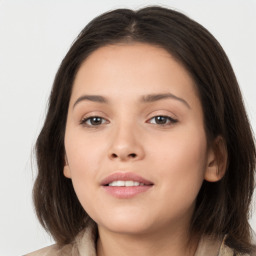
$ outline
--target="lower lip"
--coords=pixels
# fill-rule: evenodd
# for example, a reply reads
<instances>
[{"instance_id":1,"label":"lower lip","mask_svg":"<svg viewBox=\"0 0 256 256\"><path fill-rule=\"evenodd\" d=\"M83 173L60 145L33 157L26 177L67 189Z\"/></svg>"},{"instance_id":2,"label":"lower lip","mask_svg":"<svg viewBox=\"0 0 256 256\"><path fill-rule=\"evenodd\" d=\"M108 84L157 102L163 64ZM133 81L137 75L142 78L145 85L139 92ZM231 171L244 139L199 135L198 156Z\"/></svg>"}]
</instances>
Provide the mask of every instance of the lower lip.
<instances>
[{"instance_id":1,"label":"lower lip","mask_svg":"<svg viewBox=\"0 0 256 256\"><path fill-rule=\"evenodd\" d=\"M117 198L124 199L126 199L134 197L139 194L143 193L149 190L154 185L148 185L146 186L137 186L125 187L111 186L103 186L103 189L111 195Z\"/></svg>"}]
</instances>

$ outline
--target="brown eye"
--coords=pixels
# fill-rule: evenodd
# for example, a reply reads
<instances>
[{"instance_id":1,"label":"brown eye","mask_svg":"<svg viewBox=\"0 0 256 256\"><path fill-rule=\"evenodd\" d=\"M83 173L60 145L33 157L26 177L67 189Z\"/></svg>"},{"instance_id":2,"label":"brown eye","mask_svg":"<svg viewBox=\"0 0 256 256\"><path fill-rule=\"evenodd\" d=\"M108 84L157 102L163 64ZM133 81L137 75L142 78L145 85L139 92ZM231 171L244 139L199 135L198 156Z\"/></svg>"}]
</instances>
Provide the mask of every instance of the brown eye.
<instances>
[{"instance_id":1,"label":"brown eye","mask_svg":"<svg viewBox=\"0 0 256 256\"><path fill-rule=\"evenodd\" d=\"M92 116L94 117L89 117L84 119L80 122L82 125L91 126L99 126L106 123L107 121L107 120L101 117L97 116Z\"/></svg>"},{"instance_id":2,"label":"brown eye","mask_svg":"<svg viewBox=\"0 0 256 256\"><path fill-rule=\"evenodd\" d=\"M164 125L173 124L177 122L178 121L168 116L156 116L152 118L149 121L149 123L159 125Z\"/></svg>"}]
</instances>

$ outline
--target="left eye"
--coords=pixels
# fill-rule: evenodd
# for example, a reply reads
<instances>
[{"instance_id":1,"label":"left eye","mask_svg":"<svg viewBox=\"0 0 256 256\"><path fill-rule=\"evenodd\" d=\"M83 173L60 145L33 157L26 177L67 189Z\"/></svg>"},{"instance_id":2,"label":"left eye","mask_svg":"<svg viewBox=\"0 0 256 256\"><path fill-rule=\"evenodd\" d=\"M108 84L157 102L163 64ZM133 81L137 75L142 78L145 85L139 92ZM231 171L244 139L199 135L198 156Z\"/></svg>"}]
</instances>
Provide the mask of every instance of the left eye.
<instances>
[{"instance_id":1,"label":"left eye","mask_svg":"<svg viewBox=\"0 0 256 256\"><path fill-rule=\"evenodd\" d=\"M89 117L82 120L81 120L80 124L88 126L97 126L107 123L107 120L101 117L97 116L92 116L94 117Z\"/></svg>"},{"instance_id":2,"label":"left eye","mask_svg":"<svg viewBox=\"0 0 256 256\"><path fill-rule=\"evenodd\" d=\"M148 121L148 122L152 124L163 125L173 124L177 122L177 120L172 118L168 116L156 116L152 118Z\"/></svg>"}]
</instances>

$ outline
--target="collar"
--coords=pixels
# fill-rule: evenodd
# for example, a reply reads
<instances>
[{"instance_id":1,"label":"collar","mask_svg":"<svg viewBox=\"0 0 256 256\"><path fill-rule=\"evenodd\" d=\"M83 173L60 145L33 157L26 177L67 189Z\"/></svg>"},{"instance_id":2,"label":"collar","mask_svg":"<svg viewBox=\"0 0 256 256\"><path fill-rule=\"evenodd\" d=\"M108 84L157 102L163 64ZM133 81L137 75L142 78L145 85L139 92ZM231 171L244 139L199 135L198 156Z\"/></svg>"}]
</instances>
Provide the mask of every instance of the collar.
<instances>
[{"instance_id":1,"label":"collar","mask_svg":"<svg viewBox=\"0 0 256 256\"><path fill-rule=\"evenodd\" d=\"M225 238L223 239L214 239L210 237L204 236L206 237L201 238L196 251L195 256L206 256L204 255L211 256L233 256L233 251L229 247L225 246L224 242ZM89 225L86 229L86 231L82 231L77 237L75 241L79 255L84 256L97 256L96 253L96 236L97 238L96 231L96 227L92 225Z\"/></svg>"}]
</instances>

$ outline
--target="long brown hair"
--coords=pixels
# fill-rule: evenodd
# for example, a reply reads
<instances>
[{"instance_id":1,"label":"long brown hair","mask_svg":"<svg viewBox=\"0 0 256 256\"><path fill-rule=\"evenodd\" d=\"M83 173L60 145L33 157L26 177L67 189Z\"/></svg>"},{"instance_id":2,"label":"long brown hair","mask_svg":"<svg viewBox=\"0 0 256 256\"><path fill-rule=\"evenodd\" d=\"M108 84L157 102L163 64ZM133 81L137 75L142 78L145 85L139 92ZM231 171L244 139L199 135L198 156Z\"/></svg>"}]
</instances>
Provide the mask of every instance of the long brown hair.
<instances>
[{"instance_id":1,"label":"long brown hair","mask_svg":"<svg viewBox=\"0 0 256 256\"><path fill-rule=\"evenodd\" d=\"M217 237L227 234L226 244L230 246L239 252L250 252L253 248L250 239L250 227L248 223L250 205L254 188L254 174L256 158L255 145L237 81L226 54L215 38L202 26L181 13L161 7L148 7L137 11L126 9L119 9L104 14L94 19L83 29L63 60L56 75L49 101L49 107L45 122L36 144L36 153L38 168L38 175L35 182L33 194L37 215L44 228L49 231L59 245L70 243L78 233L92 221L80 204L74 191L71 181L63 176L63 172L65 151L64 146L64 138L67 113L73 82L81 63L94 51L102 46L119 42L142 42L159 46L166 50L183 65L193 78L197 87L203 109L206 134L209 142L220 135L224 138L227 148L229 163L224 177L217 183L204 182L198 196L195 210L190 229L200 235L209 235Z\"/></svg>"}]
</instances>

